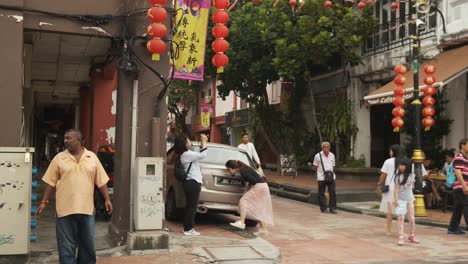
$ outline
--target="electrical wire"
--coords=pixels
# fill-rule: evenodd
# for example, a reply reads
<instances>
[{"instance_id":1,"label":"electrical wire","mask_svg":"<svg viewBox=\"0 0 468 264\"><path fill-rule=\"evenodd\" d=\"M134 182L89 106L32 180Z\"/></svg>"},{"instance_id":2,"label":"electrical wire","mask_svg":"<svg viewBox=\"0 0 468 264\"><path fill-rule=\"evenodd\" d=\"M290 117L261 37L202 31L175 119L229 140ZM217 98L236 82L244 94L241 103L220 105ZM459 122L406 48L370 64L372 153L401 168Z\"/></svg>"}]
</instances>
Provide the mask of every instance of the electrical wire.
<instances>
[{"instance_id":1,"label":"electrical wire","mask_svg":"<svg viewBox=\"0 0 468 264\"><path fill-rule=\"evenodd\" d=\"M99 26L107 24L115 20L120 20L122 24L122 31L119 37L111 35L112 40L123 43L122 53L122 57L119 65L122 70L129 72L137 73L139 69L133 58L152 72L160 79L163 85L163 88L157 96L157 105L159 106L159 102L163 99L174 77L175 71L174 69L171 70L171 74L167 79L155 69L143 61L134 51L132 46L136 40L141 40L148 41L148 37L140 36L130 38L127 30L128 20L129 17L143 15L147 13L148 8L142 8L131 10L121 15L94 15L72 14L64 14L23 7L4 5L0 5L0 9L12 11L24 12L40 14L61 18L83 22L92 23ZM171 14L169 23L171 28L169 31L169 36L167 40L169 47L170 58L172 65L175 65L175 61L179 56L179 44L173 41L173 37L177 33L177 29L183 21L184 13L182 15L174 26L174 19L178 12L183 11L181 8L177 9L169 7L163 7ZM156 107L156 114L159 115L159 107Z\"/></svg>"}]
</instances>

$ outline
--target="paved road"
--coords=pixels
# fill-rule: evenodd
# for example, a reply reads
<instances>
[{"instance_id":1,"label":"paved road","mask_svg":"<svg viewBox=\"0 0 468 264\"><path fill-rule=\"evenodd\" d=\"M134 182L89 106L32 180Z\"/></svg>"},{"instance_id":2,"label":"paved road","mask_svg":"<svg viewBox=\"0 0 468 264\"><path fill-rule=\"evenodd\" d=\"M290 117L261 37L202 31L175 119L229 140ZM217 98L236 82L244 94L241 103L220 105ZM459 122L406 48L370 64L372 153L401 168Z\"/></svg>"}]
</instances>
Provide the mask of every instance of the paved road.
<instances>
[{"instance_id":1,"label":"paved road","mask_svg":"<svg viewBox=\"0 0 468 264\"><path fill-rule=\"evenodd\" d=\"M384 219L368 216L342 212L337 215L322 214L317 206L289 200L283 198L273 197L276 226L271 229L270 234L264 235L260 239L254 236L255 228L249 228L244 231L239 231L228 225L234 216L222 215L218 214L202 216L197 219L197 230L203 233L201 237L184 237L180 235L181 229L180 223L168 222L167 227L172 231L171 244L171 250L140 256L110 257L98 259L98 264L141 263L206 263L210 260L198 252L208 249L212 250L216 247L223 247L223 254L243 257L246 247L261 248L268 248L268 244L279 249L281 254L280 258L271 258L266 257L262 260L219 262L236 264L243 263L278 263L281 258L281 263L301 264L314 263L468 263L468 238L464 237L447 235L445 230L433 227L417 226L416 233L421 245L407 244L402 247L397 246L397 236L389 237L384 236ZM244 251L237 251L240 245ZM226 251L226 246L231 248Z\"/></svg>"},{"instance_id":2,"label":"paved road","mask_svg":"<svg viewBox=\"0 0 468 264\"><path fill-rule=\"evenodd\" d=\"M262 237L281 249L282 263L390 263L426 263L452 263L456 262L468 263L468 238L448 235L444 229L422 226L416 226L416 236L422 242L418 245L408 244L402 247L397 246L397 236L389 237L384 236L384 219L368 216L342 212L337 215L321 214L317 206L275 197L273 200L275 213L276 226L269 235Z\"/></svg>"}]
</instances>

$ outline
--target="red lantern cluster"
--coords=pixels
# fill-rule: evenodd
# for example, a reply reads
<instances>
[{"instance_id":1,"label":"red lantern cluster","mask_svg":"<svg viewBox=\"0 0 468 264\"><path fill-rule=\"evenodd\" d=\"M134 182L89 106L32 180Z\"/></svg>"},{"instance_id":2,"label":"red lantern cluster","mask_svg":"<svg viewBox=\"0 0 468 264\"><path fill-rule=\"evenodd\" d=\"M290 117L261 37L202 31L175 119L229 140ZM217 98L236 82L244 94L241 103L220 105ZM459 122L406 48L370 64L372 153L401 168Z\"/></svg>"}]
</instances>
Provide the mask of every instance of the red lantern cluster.
<instances>
[{"instance_id":1,"label":"red lantern cluster","mask_svg":"<svg viewBox=\"0 0 468 264\"><path fill-rule=\"evenodd\" d=\"M147 34L152 38L147 43L147 48L148 52L152 54L152 60L156 61L160 61L160 56L166 49L166 43L162 39L167 35L167 29L163 22L167 19L168 15L167 11L162 7L166 2L168 0L148 0L153 6L148 10L147 15L148 19L153 22L147 28Z\"/></svg>"},{"instance_id":2,"label":"red lantern cluster","mask_svg":"<svg viewBox=\"0 0 468 264\"><path fill-rule=\"evenodd\" d=\"M422 101L424 106L422 113L424 117L421 124L425 127L425 131L428 131L435 124L435 120L432 118L435 114L435 109L434 111L433 105L435 104L435 100L432 96L436 94L438 90L432 86L435 82L435 78L433 75L436 71L435 65L425 65L424 70L426 75L424 78L424 82L427 86L422 90L425 96Z\"/></svg>"},{"instance_id":3,"label":"red lantern cluster","mask_svg":"<svg viewBox=\"0 0 468 264\"><path fill-rule=\"evenodd\" d=\"M217 73L221 73L224 71L224 67L228 64L229 60L227 56L223 53L229 48L229 43L225 39L229 34L229 29L225 25L229 20L229 15L226 11L226 9L229 5L229 0L214 0L214 6L216 9L212 17L212 19L215 24L212 30L212 34L215 39L212 45L212 50L216 53L212 59L213 66L217 67Z\"/></svg>"},{"instance_id":4,"label":"red lantern cluster","mask_svg":"<svg viewBox=\"0 0 468 264\"><path fill-rule=\"evenodd\" d=\"M407 90L403 87L406 82L406 78L402 74L407 72L406 66L402 65L398 65L393 69L397 74L395 78L394 77L394 82L396 85L393 91L395 96L392 102L396 107L391 111L394 117L392 121L392 125L394 128L394 132L399 132L404 123L403 117L405 113L405 111L402 106L405 104L405 100L403 97Z\"/></svg>"}]
</instances>

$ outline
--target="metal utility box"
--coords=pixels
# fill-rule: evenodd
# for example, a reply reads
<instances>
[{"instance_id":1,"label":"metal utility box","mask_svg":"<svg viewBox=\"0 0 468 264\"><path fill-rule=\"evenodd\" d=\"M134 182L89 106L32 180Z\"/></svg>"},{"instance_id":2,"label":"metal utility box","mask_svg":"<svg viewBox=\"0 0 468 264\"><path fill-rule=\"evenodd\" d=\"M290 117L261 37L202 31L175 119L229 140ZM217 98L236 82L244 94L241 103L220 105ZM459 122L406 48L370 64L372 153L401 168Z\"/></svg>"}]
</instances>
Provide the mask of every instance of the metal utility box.
<instances>
[{"instance_id":1,"label":"metal utility box","mask_svg":"<svg viewBox=\"0 0 468 264\"><path fill-rule=\"evenodd\" d=\"M163 226L164 211L163 190L163 176L164 162L163 158L153 157L137 157L135 164L135 175L133 179L134 187L134 220L135 230L161 230Z\"/></svg>"},{"instance_id":2,"label":"metal utility box","mask_svg":"<svg viewBox=\"0 0 468 264\"><path fill-rule=\"evenodd\" d=\"M29 253L30 231L31 203L32 163L32 158L33 148L14 148L0 147L0 255L20 255Z\"/></svg>"}]
</instances>

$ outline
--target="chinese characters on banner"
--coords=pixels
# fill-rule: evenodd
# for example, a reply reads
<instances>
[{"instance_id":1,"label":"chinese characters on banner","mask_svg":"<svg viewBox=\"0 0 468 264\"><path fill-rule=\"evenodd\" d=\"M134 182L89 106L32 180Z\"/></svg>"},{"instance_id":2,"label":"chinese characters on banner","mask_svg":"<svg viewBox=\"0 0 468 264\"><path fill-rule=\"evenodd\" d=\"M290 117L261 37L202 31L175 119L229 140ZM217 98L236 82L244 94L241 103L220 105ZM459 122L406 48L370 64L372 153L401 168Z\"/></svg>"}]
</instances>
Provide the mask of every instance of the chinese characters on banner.
<instances>
[{"instance_id":1,"label":"chinese characters on banner","mask_svg":"<svg viewBox=\"0 0 468 264\"><path fill-rule=\"evenodd\" d=\"M211 107L209 103L205 102L203 104L202 102L201 113L201 126L204 128L209 128L210 126L210 117Z\"/></svg>"},{"instance_id":2,"label":"chinese characters on banner","mask_svg":"<svg viewBox=\"0 0 468 264\"><path fill-rule=\"evenodd\" d=\"M209 128L210 126L210 114L208 113L201 113L201 126L204 128Z\"/></svg>"},{"instance_id":3,"label":"chinese characters on banner","mask_svg":"<svg viewBox=\"0 0 468 264\"><path fill-rule=\"evenodd\" d=\"M181 21L177 30L177 32L174 37L174 49L179 51L179 56L175 61L175 65L172 66L175 71L174 74L174 78L178 79L202 81L204 80L204 68L205 48L209 15L211 0L176 0L176 10L181 9L177 14L175 22Z\"/></svg>"}]
</instances>

